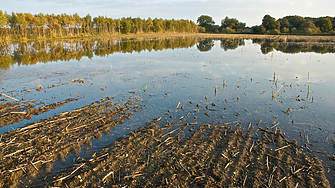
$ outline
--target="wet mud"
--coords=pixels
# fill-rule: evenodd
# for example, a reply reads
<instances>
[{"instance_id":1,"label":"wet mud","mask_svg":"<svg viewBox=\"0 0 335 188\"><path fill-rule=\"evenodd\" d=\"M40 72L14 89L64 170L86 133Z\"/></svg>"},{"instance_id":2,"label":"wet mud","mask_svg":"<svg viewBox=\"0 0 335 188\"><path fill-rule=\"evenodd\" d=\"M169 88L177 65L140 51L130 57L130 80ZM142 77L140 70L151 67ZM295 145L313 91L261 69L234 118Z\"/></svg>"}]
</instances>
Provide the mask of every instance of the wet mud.
<instances>
[{"instance_id":1,"label":"wet mud","mask_svg":"<svg viewBox=\"0 0 335 188\"><path fill-rule=\"evenodd\" d=\"M30 101L18 102L12 101L14 102L7 102L3 104L0 104L0 127L2 127L13 123L22 121L24 119L30 119L34 116L36 116L45 112L47 112L52 109L55 109L66 103L79 99L75 97L73 98L69 98L63 101L54 103L40 107L35 107L36 105L36 100Z\"/></svg>"},{"instance_id":2,"label":"wet mud","mask_svg":"<svg viewBox=\"0 0 335 188\"><path fill-rule=\"evenodd\" d=\"M192 123L175 125L167 123L161 126L149 121L146 126L133 131L129 134L120 138L108 147L94 154L89 158L78 158L73 165L66 168L56 174L48 173L36 176L34 183L27 185L34 187L142 187L330 187L325 175L321 161L315 157L302 153L295 140L289 141L276 126L264 129L260 128L256 129L251 125L243 130L240 122L231 122L223 125L203 124L195 131L191 130ZM191 136L185 138L185 131L192 131ZM18 167L17 171L24 173L22 169ZM32 172L34 167L30 167Z\"/></svg>"},{"instance_id":3,"label":"wet mud","mask_svg":"<svg viewBox=\"0 0 335 188\"><path fill-rule=\"evenodd\" d=\"M132 115L132 111L136 111L139 106L134 104L140 99L129 100L122 105L121 101L115 103L112 101L113 97L108 97L91 104L73 111L64 112L56 116L45 119L1 135L0 140L0 187L15 187L32 184L35 185L34 177L39 174L50 172L52 170L54 161L59 160L64 161L66 156L72 151L76 153L80 153L81 147L85 145L89 146L93 137L101 138L103 133L110 134L110 128L122 123Z\"/></svg>"}]
</instances>

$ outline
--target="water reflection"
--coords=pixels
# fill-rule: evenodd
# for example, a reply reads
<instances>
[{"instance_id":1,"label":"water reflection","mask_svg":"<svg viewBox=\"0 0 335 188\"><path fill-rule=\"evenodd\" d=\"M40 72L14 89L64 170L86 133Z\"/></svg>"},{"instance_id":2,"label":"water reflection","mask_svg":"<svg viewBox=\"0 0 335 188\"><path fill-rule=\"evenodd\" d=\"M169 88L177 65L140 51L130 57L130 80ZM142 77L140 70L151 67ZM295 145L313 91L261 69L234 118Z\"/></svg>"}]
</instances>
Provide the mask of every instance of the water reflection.
<instances>
[{"instance_id":1,"label":"water reflection","mask_svg":"<svg viewBox=\"0 0 335 188\"><path fill-rule=\"evenodd\" d=\"M187 48L195 45L199 40L195 38L172 38L174 39L152 40L140 40L142 41L127 40L119 41L103 39L97 40L76 40L54 41L40 41L6 44L0 46L0 68L5 69L9 69L11 65L17 64L20 65L32 65L39 62L48 63L46 62L61 61L80 60L84 57L91 59L94 55L102 57L118 52L125 53L139 52L147 50L148 51L159 51L167 49L182 48Z\"/></svg>"},{"instance_id":2,"label":"water reflection","mask_svg":"<svg viewBox=\"0 0 335 188\"><path fill-rule=\"evenodd\" d=\"M266 54L274 50L280 51L284 53L288 53L292 54L304 52L303 53L309 52L313 52L322 54L329 53L335 53L335 44L330 43L264 43L262 44L261 45L261 50L263 54Z\"/></svg>"},{"instance_id":3,"label":"water reflection","mask_svg":"<svg viewBox=\"0 0 335 188\"><path fill-rule=\"evenodd\" d=\"M200 41L197 45L197 49L201 52L206 52L212 50L212 48L214 45L214 40L210 39L206 39L202 41Z\"/></svg>"},{"instance_id":4,"label":"water reflection","mask_svg":"<svg viewBox=\"0 0 335 188\"><path fill-rule=\"evenodd\" d=\"M128 53L146 51L159 51L167 49L182 48L188 48L195 45L200 52L207 52L212 50L215 44L213 39L205 39L201 40L197 38L186 37L184 38L174 38L158 40L142 40L138 41L134 40L128 40L118 41L105 39L95 40L75 40L53 41L39 41L18 43L6 44L0 45L0 69L9 69L13 64L24 65L33 65L39 62L47 63L48 62L61 61L80 60L84 57L91 59L95 56L103 57L115 53ZM274 50L292 54L304 52L313 52L322 54L327 53L335 53L335 43L300 42L274 42L267 39L252 39L252 44L259 44L261 47L261 51L264 55ZM220 41L220 47L225 51L232 50L245 45L245 40L241 38L227 38L225 39L216 39Z\"/></svg>"},{"instance_id":5,"label":"water reflection","mask_svg":"<svg viewBox=\"0 0 335 188\"><path fill-rule=\"evenodd\" d=\"M2 91L9 91L14 90L13 97L23 97L22 101L33 100L41 100L47 104L64 100L68 97L80 95L81 99L31 120L14 125L13 129L24 126L28 123L51 117L62 112L76 109L108 96L115 96L115 101L121 100L133 97L134 92L143 100L145 107L141 113L135 115L124 124L113 129L111 135L105 135L99 140L94 141L92 150L109 144L119 137L139 127L144 126L147 121L160 117L165 118L171 122L180 122L182 117L182 123L197 121L199 125L210 122L231 122L237 120L247 127L249 123L256 127L272 127L273 121L280 122L279 127L288 134L290 139L295 138L300 145L306 145L307 135L309 140L314 146L307 146L313 150L323 150L335 155L331 140L335 138L333 132L335 104L334 98L334 76L333 71L335 66L332 62L334 54L325 54L321 55L312 53L284 54L278 51L289 52L301 52L301 48L287 43L279 43L263 41L254 41L239 39L223 39L215 40L209 39L198 42L199 39L185 38L184 39L141 41L75 41L27 43L23 44L17 43L6 47L2 46L2 58L15 59L14 63L23 63L32 64L31 59L43 62L63 60L68 62L61 62L18 67L0 72L5 79L1 80ZM83 79L86 83L70 82L74 78ZM12 127L6 125L1 131L11 131ZM243 54L238 50L231 50L243 45ZM40 91L36 90L37 85L41 85L46 90ZM320 44L316 43L311 49L320 49ZM270 58L261 53L267 54L275 49ZM22 88L30 89L30 92L21 92ZM179 102L183 108L175 109ZM171 48L182 48L177 50L168 50ZM309 87L308 71L310 75L310 87ZM299 136L303 136L305 140L299 140ZM77 158L74 154L70 160ZM140 53L126 54L132 52L142 52ZM208 114L209 109L215 110ZM152 49L160 52L150 52ZM262 124L256 125L262 119ZM225 79L225 86L221 85ZM329 171L331 176L335 172ZM74 61L78 58L81 62ZM326 161L327 157L321 158ZM14 64L10 62L9 67ZM327 49L331 49L330 44ZM159 49L169 49L163 51ZM200 107L195 106L199 103Z\"/></svg>"},{"instance_id":6,"label":"water reflection","mask_svg":"<svg viewBox=\"0 0 335 188\"><path fill-rule=\"evenodd\" d=\"M224 51L231 50L233 50L239 47L240 46L244 46L245 44L245 40L243 39L221 39L221 43L220 45L223 50L224 48Z\"/></svg>"}]
</instances>

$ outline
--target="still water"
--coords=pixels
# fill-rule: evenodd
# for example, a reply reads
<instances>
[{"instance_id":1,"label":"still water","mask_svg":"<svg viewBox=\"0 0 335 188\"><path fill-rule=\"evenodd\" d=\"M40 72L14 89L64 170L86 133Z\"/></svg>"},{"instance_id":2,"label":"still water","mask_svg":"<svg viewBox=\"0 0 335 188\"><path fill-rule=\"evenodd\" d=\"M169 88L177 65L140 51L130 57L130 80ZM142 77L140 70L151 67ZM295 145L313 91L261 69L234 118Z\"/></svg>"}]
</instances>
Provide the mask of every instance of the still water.
<instances>
[{"instance_id":1,"label":"still water","mask_svg":"<svg viewBox=\"0 0 335 188\"><path fill-rule=\"evenodd\" d=\"M167 122L178 123L183 115L183 122L191 122L219 124L235 121L241 122L243 127L248 127L249 123L256 127L271 127L275 121L289 139L296 139L301 146L307 146L305 150L320 151L324 153L311 152L310 154L318 156L323 162L328 180L334 185L334 162L326 160L335 153L333 143L335 139L335 80L334 43L266 43L257 40L229 39L218 40L189 38L177 38L173 39L138 41L77 41L17 43L1 47L0 84L0 92L14 90L10 94L22 100L40 100L45 104L62 101L69 97L79 96L79 100L65 104L58 108L26 120L0 128L1 134L63 112L76 109L108 96L114 96L116 101L137 97L142 99L146 107L122 124L112 128L112 133L92 141L92 147L78 155L84 157L113 143L115 139L145 125L146 122L160 117ZM77 154L70 154L65 163L56 162L60 166L67 166ZM194 113L197 103L201 106L208 106L208 110ZM85 83L70 82L74 79L83 79ZM41 91L35 91L38 86L45 88ZM179 103L184 109L175 109ZM209 109L210 113L205 114Z\"/></svg>"}]
</instances>

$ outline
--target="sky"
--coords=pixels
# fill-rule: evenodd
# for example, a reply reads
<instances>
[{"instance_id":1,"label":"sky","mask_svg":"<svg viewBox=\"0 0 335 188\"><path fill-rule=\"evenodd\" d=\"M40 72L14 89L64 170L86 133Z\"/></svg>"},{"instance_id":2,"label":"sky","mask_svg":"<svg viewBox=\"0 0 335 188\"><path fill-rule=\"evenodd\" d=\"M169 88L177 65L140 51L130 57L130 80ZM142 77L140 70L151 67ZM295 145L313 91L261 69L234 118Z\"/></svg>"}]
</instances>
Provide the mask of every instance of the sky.
<instances>
[{"instance_id":1,"label":"sky","mask_svg":"<svg viewBox=\"0 0 335 188\"><path fill-rule=\"evenodd\" d=\"M63 13L72 14L77 13L82 17L88 14L92 15L93 17L101 15L113 18L132 17L148 18L181 19L186 19L196 21L200 15L208 15L212 17L217 25L221 25L221 20L227 16L230 18L235 18L249 26L257 25L261 24L263 16L268 14L277 19L289 15L297 15L305 17L311 17L330 16L335 17L335 0L28 0L0 0L0 10L10 13L13 11L36 14L40 13L57 14Z\"/></svg>"}]
</instances>

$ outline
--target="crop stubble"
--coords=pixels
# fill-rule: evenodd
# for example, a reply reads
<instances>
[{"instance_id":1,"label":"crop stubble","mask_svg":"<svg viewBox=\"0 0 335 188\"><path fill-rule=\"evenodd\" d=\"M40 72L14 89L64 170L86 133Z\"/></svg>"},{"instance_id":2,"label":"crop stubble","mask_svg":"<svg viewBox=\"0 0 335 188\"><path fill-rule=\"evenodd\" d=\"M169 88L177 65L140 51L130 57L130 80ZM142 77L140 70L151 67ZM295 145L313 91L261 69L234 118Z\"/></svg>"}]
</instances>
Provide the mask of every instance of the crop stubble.
<instances>
[{"instance_id":1,"label":"crop stubble","mask_svg":"<svg viewBox=\"0 0 335 188\"><path fill-rule=\"evenodd\" d=\"M329 187L329 183L325 177L321 161L314 157L301 153L295 141L289 142L278 128L255 129L251 128L242 130L239 123L229 126L204 124L190 136L185 139L183 132L187 129L187 124L171 131L172 124L168 123L161 127L152 122L148 122L146 126L133 131L126 136L121 137L112 145L95 154L90 158L76 160L77 164L64 170L53 177L48 176L36 186L54 186L113 187L194 187Z\"/></svg>"},{"instance_id":2,"label":"crop stubble","mask_svg":"<svg viewBox=\"0 0 335 188\"><path fill-rule=\"evenodd\" d=\"M0 186L11 186L15 187L21 185L36 184L35 179L41 174L50 172L52 170L53 162L59 159L63 161L69 152L73 151L79 153L82 145L86 144L91 145L91 138L96 137L100 138L102 133L110 133L110 128L122 123L133 114L131 110L140 107L134 104L140 99L128 100L123 106L120 101L116 103L111 101L112 97L108 97L98 101L79 109L62 113L56 116L45 119L1 135L0 146L1 146L0 157ZM72 99L68 99L56 104L60 105ZM1 116L0 121L4 123L3 119L8 118L7 116ZM39 110L43 111L45 107ZM18 119L18 121L22 120L23 118Z\"/></svg>"}]
</instances>

